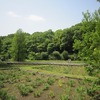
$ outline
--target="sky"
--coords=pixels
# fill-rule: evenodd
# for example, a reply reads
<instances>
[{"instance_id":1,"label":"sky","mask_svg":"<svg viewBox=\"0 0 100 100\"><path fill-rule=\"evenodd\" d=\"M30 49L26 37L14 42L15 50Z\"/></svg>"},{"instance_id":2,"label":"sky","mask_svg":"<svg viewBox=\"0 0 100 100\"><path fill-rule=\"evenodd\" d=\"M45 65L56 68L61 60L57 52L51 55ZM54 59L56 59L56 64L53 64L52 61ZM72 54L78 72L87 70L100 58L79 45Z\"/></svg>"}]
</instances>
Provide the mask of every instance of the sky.
<instances>
[{"instance_id":1,"label":"sky","mask_svg":"<svg viewBox=\"0 0 100 100\"><path fill-rule=\"evenodd\" d=\"M71 26L81 22L83 17L82 12L86 12L88 10L92 13L100 7L100 3L95 0L0 0L0 36L3 36L14 33L20 28L25 32L27 32L31 34L35 32L41 32L46 31L50 29L51 29L54 31L59 30L57 29L62 29L66 28L71 27Z\"/></svg>"}]
</instances>

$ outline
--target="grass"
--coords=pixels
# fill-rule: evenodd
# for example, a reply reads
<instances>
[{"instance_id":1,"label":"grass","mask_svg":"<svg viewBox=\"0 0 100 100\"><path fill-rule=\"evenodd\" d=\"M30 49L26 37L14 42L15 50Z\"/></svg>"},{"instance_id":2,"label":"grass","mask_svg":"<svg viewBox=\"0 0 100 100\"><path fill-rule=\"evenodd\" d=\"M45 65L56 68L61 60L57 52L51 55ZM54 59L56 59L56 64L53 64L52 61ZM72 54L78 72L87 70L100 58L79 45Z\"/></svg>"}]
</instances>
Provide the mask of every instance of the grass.
<instances>
[{"instance_id":1,"label":"grass","mask_svg":"<svg viewBox=\"0 0 100 100\"><path fill-rule=\"evenodd\" d=\"M93 90L91 86L93 85L93 81L91 81L96 79L96 77L92 77L88 75L87 74L85 71L85 67L70 67L66 66L48 65L27 65L22 65L20 66L18 65L10 68L6 68L5 66L5 69L1 68L0 71L0 89L1 93L0 100L2 100L2 98L6 98L7 97L12 98L9 100L16 100L14 99L21 100L36 100L52 100L50 99L59 100L78 100L82 99L87 100L91 100L91 96L89 96L93 91L91 90ZM3 90L4 92L4 93L2 92ZM96 90L95 92L97 92ZM87 93L88 91L88 95ZM95 87L94 88L95 90ZM90 90L92 91L89 91ZM17 98L14 98L15 97Z\"/></svg>"},{"instance_id":2,"label":"grass","mask_svg":"<svg viewBox=\"0 0 100 100\"><path fill-rule=\"evenodd\" d=\"M84 67L70 67L60 66L62 67L56 66L54 66L50 65L52 66L48 65L49 66L45 65L47 66L43 65L38 65L36 66L27 66L23 67L22 65L21 69L28 70L33 70L35 72L39 72L40 73L53 75L67 77L71 78L84 79L90 79L91 81L91 79L95 80L96 78L97 77L92 77L87 74ZM67 74L65 72L66 70L69 71Z\"/></svg>"}]
</instances>

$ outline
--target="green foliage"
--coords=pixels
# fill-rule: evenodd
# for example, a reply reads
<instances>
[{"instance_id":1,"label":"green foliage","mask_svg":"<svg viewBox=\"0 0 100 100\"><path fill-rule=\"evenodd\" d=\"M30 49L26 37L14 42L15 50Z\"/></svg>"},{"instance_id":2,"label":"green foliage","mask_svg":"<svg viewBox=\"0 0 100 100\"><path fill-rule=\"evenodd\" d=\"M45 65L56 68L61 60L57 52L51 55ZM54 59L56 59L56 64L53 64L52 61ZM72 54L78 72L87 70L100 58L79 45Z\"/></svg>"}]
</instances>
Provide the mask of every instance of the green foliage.
<instances>
[{"instance_id":1,"label":"green foliage","mask_svg":"<svg viewBox=\"0 0 100 100\"><path fill-rule=\"evenodd\" d=\"M52 56L54 60L60 60L61 58L60 53L57 51L53 51Z\"/></svg>"},{"instance_id":2,"label":"green foliage","mask_svg":"<svg viewBox=\"0 0 100 100\"><path fill-rule=\"evenodd\" d=\"M64 50L61 55L61 56L63 60L67 60L68 58L68 52Z\"/></svg>"},{"instance_id":3,"label":"green foliage","mask_svg":"<svg viewBox=\"0 0 100 100\"><path fill-rule=\"evenodd\" d=\"M26 51L25 53L26 49L25 51L25 36L21 29L19 29L15 34L13 39L12 48L12 52L13 60L16 61L23 61L25 58Z\"/></svg>"},{"instance_id":4,"label":"green foliage","mask_svg":"<svg viewBox=\"0 0 100 100\"><path fill-rule=\"evenodd\" d=\"M48 53L46 52L42 52L41 55L41 59L46 60L48 60Z\"/></svg>"},{"instance_id":5,"label":"green foliage","mask_svg":"<svg viewBox=\"0 0 100 100\"><path fill-rule=\"evenodd\" d=\"M51 85L55 82L55 79L51 77L50 76L47 80L47 82L50 86Z\"/></svg>"},{"instance_id":6,"label":"green foliage","mask_svg":"<svg viewBox=\"0 0 100 100\"><path fill-rule=\"evenodd\" d=\"M47 82L46 84L45 82L43 90L48 90L50 86Z\"/></svg>"},{"instance_id":7,"label":"green foliage","mask_svg":"<svg viewBox=\"0 0 100 100\"><path fill-rule=\"evenodd\" d=\"M99 2L100 2L100 0L96 0Z\"/></svg>"},{"instance_id":8,"label":"green foliage","mask_svg":"<svg viewBox=\"0 0 100 100\"><path fill-rule=\"evenodd\" d=\"M41 84L45 81L39 78L36 78L34 82L32 83L32 87L35 88L39 86L41 86Z\"/></svg>"},{"instance_id":9,"label":"green foliage","mask_svg":"<svg viewBox=\"0 0 100 100\"><path fill-rule=\"evenodd\" d=\"M69 95L65 94L60 96L60 100L69 100Z\"/></svg>"},{"instance_id":10,"label":"green foliage","mask_svg":"<svg viewBox=\"0 0 100 100\"><path fill-rule=\"evenodd\" d=\"M61 30L61 29L54 32L51 30L50 30L43 32L35 32L31 35L27 33L24 32L20 29L14 34L9 35L5 37L0 37L1 41L0 43L1 45L0 52L1 50L0 54L1 52L0 56L4 58L4 60L12 60L12 59L16 61L24 61L25 59L32 60L44 60L48 59L48 55L49 57L49 59L61 59L60 55L59 57L52 56L54 55L51 54L55 51L59 51L57 52L62 53L64 51L68 51L68 54L73 54L74 50L73 52L73 46L74 40L77 37L81 38L81 35L78 35L79 32L75 32L76 28L78 30L80 30L80 28L79 25L76 25L72 27L67 29ZM73 34L75 33L76 35ZM78 26L79 28L77 28ZM74 35L74 38L73 37Z\"/></svg>"},{"instance_id":11,"label":"green foliage","mask_svg":"<svg viewBox=\"0 0 100 100\"><path fill-rule=\"evenodd\" d=\"M28 58L30 59L28 60L35 60L36 57L35 52L29 52Z\"/></svg>"},{"instance_id":12,"label":"green foliage","mask_svg":"<svg viewBox=\"0 0 100 100\"><path fill-rule=\"evenodd\" d=\"M33 72L32 75L36 75L36 72Z\"/></svg>"},{"instance_id":13,"label":"green foliage","mask_svg":"<svg viewBox=\"0 0 100 100\"><path fill-rule=\"evenodd\" d=\"M34 97L40 97L41 93L42 92L36 91L34 93Z\"/></svg>"},{"instance_id":14,"label":"green foliage","mask_svg":"<svg viewBox=\"0 0 100 100\"><path fill-rule=\"evenodd\" d=\"M35 58L37 60L41 60L41 53L36 53Z\"/></svg>"},{"instance_id":15,"label":"green foliage","mask_svg":"<svg viewBox=\"0 0 100 100\"><path fill-rule=\"evenodd\" d=\"M49 43L47 49L47 51L50 55L55 49L55 44L53 43Z\"/></svg>"},{"instance_id":16,"label":"green foliage","mask_svg":"<svg viewBox=\"0 0 100 100\"><path fill-rule=\"evenodd\" d=\"M16 100L16 97L15 96L11 96L7 94L9 93L5 90L0 90L0 99L3 100Z\"/></svg>"},{"instance_id":17,"label":"green foliage","mask_svg":"<svg viewBox=\"0 0 100 100\"><path fill-rule=\"evenodd\" d=\"M36 97L36 98L41 96L41 95L43 91L41 90L35 90L34 93L34 97Z\"/></svg>"},{"instance_id":18,"label":"green foliage","mask_svg":"<svg viewBox=\"0 0 100 100\"><path fill-rule=\"evenodd\" d=\"M64 81L63 80L59 80L58 82L58 86L62 87L64 83Z\"/></svg>"},{"instance_id":19,"label":"green foliage","mask_svg":"<svg viewBox=\"0 0 100 100\"><path fill-rule=\"evenodd\" d=\"M26 96L30 93L33 92L33 87L30 85L29 85L22 84L18 86L18 88L22 96Z\"/></svg>"},{"instance_id":20,"label":"green foliage","mask_svg":"<svg viewBox=\"0 0 100 100\"><path fill-rule=\"evenodd\" d=\"M48 97L52 99L55 98L55 93L53 91L49 91L48 96Z\"/></svg>"},{"instance_id":21,"label":"green foliage","mask_svg":"<svg viewBox=\"0 0 100 100\"><path fill-rule=\"evenodd\" d=\"M70 80L67 84L72 87L74 87L75 82L73 81L75 80Z\"/></svg>"},{"instance_id":22,"label":"green foliage","mask_svg":"<svg viewBox=\"0 0 100 100\"><path fill-rule=\"evenodd\" d=\"M93 100L99 100L100 98L100 86L95 84L94 84L89 88L87 88L87 94L92 97L95 99Z\"/></svg>"},{"instance_id":23,"label":"green foliage","mask_svg":"<svg viewBox=\"0 0 100 100\"><path fill-rule=\"evenodd\" d=\"M4 84L1 80L0 83L0 89L4 87Z\"/></svg>"},{"instance_id":24,"label":"green foliage","mask_svg":"<svg viewBox=\"0 0 100 100\"><path fill-rule=\"evenodd\" d=\"M100 70L100 60L99 62L100 58L100 43L99 45L100 41L100 8L92 14L88 13L90 12L88 11L85 13L83 13L84 18L82 24L83 26L82 27L83 33L82 38L81 40L77 40L77 38L75 41L74 48L79 51L79 55L83 60L87 61L87 63L92 67L87 68L87 72L88 70L91 75L97 75L98 77L98 73Z\"/></svg>"},{"instance_id":25,"label":"green foliage","mask_svg":"<svg viewBox=\"0 0 100 100\"><path fill-rule=\"evenodd\" d=\"M2 42L0 37L0 54L1 56L2 46Z\"/></svg>"}]
</instances>

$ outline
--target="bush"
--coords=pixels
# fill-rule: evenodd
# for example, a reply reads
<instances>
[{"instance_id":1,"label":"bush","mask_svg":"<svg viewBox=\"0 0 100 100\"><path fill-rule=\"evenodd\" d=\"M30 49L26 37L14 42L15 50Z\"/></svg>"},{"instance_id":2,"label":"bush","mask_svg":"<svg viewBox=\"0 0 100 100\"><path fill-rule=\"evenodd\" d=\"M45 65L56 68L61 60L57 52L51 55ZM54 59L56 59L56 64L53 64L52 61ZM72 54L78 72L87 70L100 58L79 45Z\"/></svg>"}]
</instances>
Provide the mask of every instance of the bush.
<instances>
[{"instance_id":1,"label":"bush","mask_svg":"<svg viewBox=\"0 0 100 100\"><path fill-rule=\"evenodd\" d=\"M45 82L43 90L48 90L50 86L47 82L46 84Z\"/></svg>"},{"instance_id":2,"label":"bush","mask_svg":"<svg viewBox=\"0 0 100 100\"><path fill-rule=\"evenodd\" d=\"M39 78L35 78L37 79L32 83L32 87L35 88L39 86L43 83L43 80Z\"/></svg>"},{"instance_id":3,"label":"bush","mask_svg":"<svg viewBox=\"0 0 100 100\"><path fill-rule=\"evenodd\" d=\"M26 96L30 93L33 92L33 87L28 85L22 84L18 86L18 90L19 89L22 96Z\"/></svg>"},{"instance_id":4,"label":"bush","mask_svg":"<svg viewBox=\"0 0 100 100\"><path fill-rule=\"evenodd\" d=\"M34 91L34 97L40 97L43 91L41 90L38 90Z\"/></svg>"},{"instance_id":5,"label":"bush","mask_svg":"<svg viewBox=\"0 0 100 100\"><path fill-rule=\"evenodd\" d=\"M53 56L55 60L60 60L61 58L60 53L58 51L54 51L52 54L52 56Z\"/></svg>"},{"instance_id":6,"label":"bush","mask_svg":"<svg viewBox=\"0 0 100 100\"><path fill-rule=\"evenodd\" d=\"M55 95L53 91L49 91L49 95L48 93L49 98L51 98L51 99L55 98Z\"/></svg>"},{"instance_id":7,"label":"bush","mask_svg":"<svg viewBox=\"0 0 100 100\"><path fill-rule=\"evenodd\" d=\"M62 60L67 60L68 58L68 52L64 50L61 55Z\"/></svg>"},{"instance_id":8,"label":"bush","mask_svg":"<svg viewBox=\"0 0 100 100\"><path fill-rule=\"evenodd\" d=\"M52 85L55 81L55 79L50 77L47 79L47 83L50 85Z\"/></svg>"},{"instance_id":9,"label":"bush","mask_svg":"<svg viewBox=\"0 0 100 100\"><path fill-rule=\"evenodd\" d=\"M54 56L50 55L49 56L49 60L55 60Z\"/></svg>"},{"instance_id":10,"label":"bush","mask_svg":"<svg viewBox=\"0 0 100 100\"><path fill-rule=\"evenodd\" d=\"M44 60L48 60L48 53L46 52L42 52L41 55L41 59Z\"/></svg>"},{"instance_id":11,"label":"bush","mask_svg":"<svg viewBox=\"0 0 100 100\"><path fill-rule=\"evenodd\" d=\"M13 96L8 95L7 91L5 90L0 90L0 100L16 100L16 98L17 97Z\"/></svg>"}]
</instances>

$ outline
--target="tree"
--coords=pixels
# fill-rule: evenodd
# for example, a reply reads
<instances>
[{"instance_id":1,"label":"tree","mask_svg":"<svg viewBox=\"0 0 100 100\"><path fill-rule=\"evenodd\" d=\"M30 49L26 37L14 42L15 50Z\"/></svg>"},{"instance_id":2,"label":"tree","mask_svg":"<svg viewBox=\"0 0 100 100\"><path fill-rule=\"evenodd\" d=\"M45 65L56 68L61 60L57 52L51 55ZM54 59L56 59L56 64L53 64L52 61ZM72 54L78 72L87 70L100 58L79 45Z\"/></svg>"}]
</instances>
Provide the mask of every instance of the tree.
<instances>
[{"instance_id":1,"label":"tree","mask_svg":"<svg viewBox=\"0 0 100 100\"><path fill-rule=\"evenodd\" d=\"M94 75L98 76L98 74L100 71L100 7L99 9L92 14L91 15L88 11L85 13L83 13L84 18L83 20L83 24L82 22L83 26L84 34L82 36L82 40L75 40L74 48L78 50L79 50L79 55L83 60L87 61L88 65L89 63L89 68L88 66L87 70L90 75Z\"/></svg>"},{"instance_id":2,"label":"tree","mask_svg":"<svg viewBox=\"0 0 100 100\"><path fill-rule=\"evenodd\" d=\"M55 49L55 44L53 43L49 43L47 47L47 51L50 55Z\"/></svg>"},{"instance_id":3,"label":"tree","mask_svg":"<svg viewBox=\"0 0 100 100\"><path fill-rule=\"evenodd\" d=\"M96 0L99 2L100 2L100 0Z\"/></svg>"},{"instance_id":4,"label":"tree","mask_svg":"<svg viewBox=\"0 0 100 100\"><path fill-rule=\"evenodd\" d=\"M2 46L2 42L0 38L0 53L1 55Z\"/></svg>"},{"instance_id":5,"label":"tree","mask_svg":"<svg viewBox=\"0 0 100 100\"><path fill-rule=\"evenodd\" d=\"M26 53L25 46L25 38L24 33L20 28L15 34L13 39L12 48L12 56L14 61L23 61L25 58Z\"/></svg>"}]
</instances>

